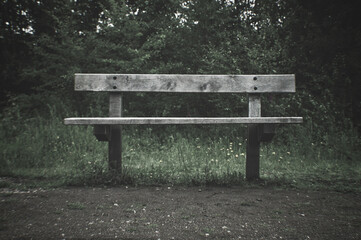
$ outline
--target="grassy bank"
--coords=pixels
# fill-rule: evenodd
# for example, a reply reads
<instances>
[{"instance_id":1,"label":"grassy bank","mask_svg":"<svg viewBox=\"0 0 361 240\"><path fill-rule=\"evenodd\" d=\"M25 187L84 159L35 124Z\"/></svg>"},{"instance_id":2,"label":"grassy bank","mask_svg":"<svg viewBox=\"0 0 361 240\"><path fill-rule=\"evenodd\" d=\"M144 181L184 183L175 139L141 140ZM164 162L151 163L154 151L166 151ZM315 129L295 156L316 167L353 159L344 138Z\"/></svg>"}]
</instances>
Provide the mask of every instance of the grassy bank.
<instances>
[{"instance_id":1,"label":"grassy bank","mask_svg":"<svg viewBox=\"0 0 361 240\"><path fill-rule=\"evenodd\" d=\"M166 128L158 126L123 127L123 176L116 180L126 184L180 184L184 185L215 184L228 185L244 183L246 145L245 126L171 126ZM33 179L42 179L53 185L84 184L94 184L111 183L116 179L108 173L107 158L107 142L97 142L92 133L92 127L80 126L64 126L61 117L50 111L50 115L46 118L37 117L25 120L4 118L1 124L0 146L1 150L0 162L1 176L23 177ZM328 188L340 190L349 190L360 189L361 177L361 166L359 146L359 139L353 134L352 130L340 132L328 132L324 142L314 141L307 122L301 126L283 126L278 129L279 133L272 143L261 145L261 178L266 182L298 187L317 188Z\"/></svg>"}]
</instances>

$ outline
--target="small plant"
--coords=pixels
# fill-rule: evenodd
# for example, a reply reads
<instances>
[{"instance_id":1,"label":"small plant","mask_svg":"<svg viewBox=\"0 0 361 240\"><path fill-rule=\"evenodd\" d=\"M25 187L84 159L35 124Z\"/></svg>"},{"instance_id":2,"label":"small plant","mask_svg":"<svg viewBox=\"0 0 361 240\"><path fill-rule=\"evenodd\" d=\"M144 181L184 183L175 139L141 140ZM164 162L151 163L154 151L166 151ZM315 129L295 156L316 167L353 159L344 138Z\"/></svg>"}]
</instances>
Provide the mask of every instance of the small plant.
<instances>
[{"instance_id":1,"label":"small plant","mask_svg":"<svg viewBox=\"0 0 361 240\"><path fill-rule=\"evenodd\" d=\"M72 210L81 210L85 209L85 205L79 202L71 202L67 204L67 207Z\"/></svg>"}]
</instances>

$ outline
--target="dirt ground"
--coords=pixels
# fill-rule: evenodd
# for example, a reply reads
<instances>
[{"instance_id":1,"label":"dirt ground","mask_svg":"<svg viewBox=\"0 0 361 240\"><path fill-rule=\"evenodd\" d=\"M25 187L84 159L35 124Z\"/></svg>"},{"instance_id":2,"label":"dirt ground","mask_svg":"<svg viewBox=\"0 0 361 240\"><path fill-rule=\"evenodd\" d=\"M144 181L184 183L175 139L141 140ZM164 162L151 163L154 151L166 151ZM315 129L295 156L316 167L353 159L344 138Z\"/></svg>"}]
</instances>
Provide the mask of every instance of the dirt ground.
<instances>
[{"instance_id":1,"label":"dirt ground","mask_svg":"<svg viewBox=\"0 0 361 240\"><path fill-rule=\"evenodd\" d=\"M232 187L175 187L171 186L137 187L72 187L43 190L38 188L23 191L5 188L0 188L0 239L159 239L329 239L361 239L361 206L360 193L344 193L329 191L316 191L285 189L269 186L258 186L246 187L242 186Z\"/></svg>"}]
</instances>

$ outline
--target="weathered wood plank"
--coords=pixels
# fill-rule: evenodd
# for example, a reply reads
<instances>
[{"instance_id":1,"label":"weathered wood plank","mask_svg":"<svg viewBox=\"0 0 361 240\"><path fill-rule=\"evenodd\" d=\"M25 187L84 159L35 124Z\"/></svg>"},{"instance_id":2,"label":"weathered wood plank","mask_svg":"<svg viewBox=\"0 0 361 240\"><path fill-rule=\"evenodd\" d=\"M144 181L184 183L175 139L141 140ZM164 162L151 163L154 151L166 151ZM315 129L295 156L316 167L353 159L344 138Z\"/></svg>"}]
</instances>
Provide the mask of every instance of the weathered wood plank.
<instances>
[{"instance_id":1,"label":"weathered wood plank","mask_svg":"<svg viewBox=\"0 0 361 240\"><path fill-rule=\"evenodd\" d=\"M246 180L250 180L259 178L259 165L260 153L259 128L259 124L249 124L248 127L247 148L246 149ZM254 118L254 117L258 118L261 117L261 99L260 94L249 94L248 116Z\"/></svg>"},{"instance_id":2,"label":"weathered wood plank","mask_svg":"<svg viewBox=\"0 0 361 240\"><path fill-rule=\"evenodd\" d=\"M208 93L254 93L277 92L295 92L295 74L269 75L177 75L155 74L75 74L75 90L80 91L99 91L122 92L172 92L199 93L203 92Z\"/></svg>"},{"instance_id":3,"label":"weathered wood plank","mask_svg":"<svg viewBox=\"0 0 361 240\"><path fill-rule=\"evenodd\" d=\"M257 124L250 124L248 127L248 134L246 152L246 178L247 180L251 180L258 179L259 177L260 155L260 142L258 137L259 133L259 129Z\"/></svg>"},{"instance_id":4,"label":"weathered wood plank","mask_svg":"<svg viewBox=\"0 0 361 240\"><path fill-rule=\"evenodd\" d=\"M109 141L110 131L110 130L109 126L103 125L94 125L93 132L94 136L96 137L98 141Z\"/></svg>"},{"instance_id":5,"label":"weathered wood plank","mask_svg":"<svg viewBox=\"0 0 361 240\"><path fill-rule=\"evenodd\" d=\"M248 114L249 117L260 117L261 115L261 99L260 94L249 94Z\"/></svg>"},{"instance_id":6,"label":"weathered wood plank","mask_svg":"<svg viewBox=\"0 0 361 240\"><path fill-rule=\"evenodd\" d=\"M184 117L93 117L91 118L67 118L63 121L67 125L131 125L164 124L250 124L271 123L275 124L288 123L302 123L304 118L300 117L231 117L227 118L223 117L206 118L200 117L192 117L188 118Z\"/></svg>"},{"instance_id":7,"label":"weathered wood plank","mask_svg":"<svg viewBox=\"0 0 361 240\"><path fill-rule=\"evenodd\" d=\"M109 166L110 171L114 171L119 174L121 173L122 165L122 143L121 130L121 126L117 125L111 125L110 127L109 125L110 131L108 144ZM112 117L122 117L122 95L119 93L113 93L113 92L109 94L109 116Z\"/></svg>"}]
</instances>

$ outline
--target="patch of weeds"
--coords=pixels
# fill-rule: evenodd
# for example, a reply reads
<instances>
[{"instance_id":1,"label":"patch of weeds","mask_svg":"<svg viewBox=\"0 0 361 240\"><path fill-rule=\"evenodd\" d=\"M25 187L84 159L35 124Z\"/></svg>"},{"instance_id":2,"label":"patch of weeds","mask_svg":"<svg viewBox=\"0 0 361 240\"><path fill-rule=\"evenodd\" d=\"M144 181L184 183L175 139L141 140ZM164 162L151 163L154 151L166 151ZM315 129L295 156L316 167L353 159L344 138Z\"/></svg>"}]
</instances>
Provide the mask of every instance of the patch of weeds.
<instances>
[{"instance_id":1,"label":"patch of weeds","mask_svg":"<svg viewBox=\"0 0 361 240\"><path fill-rule=\"evenodd\" d=\"M68 203L67 206L69 209L76 210L81 210L85 209L85 205L79 202L70 202L72 203Z\"/></svg>"},{"instance_id":2,"label":"patch of weeds","mask_svg":"<svg viewBox=\"0 0 361 240\"><path fill-rule=\"evenodd\" d=\"M30 170L18 169L16 173L14 173L14 177L10 180L4 180L0 181L0 188L6 188L15 189L23 191L28 191L26 190L37 188L41 188L46 189L61 186L64 184L58 181L60 180L54 180L50 178L49 179L45 179L40 177L28 176L26 175L25 171L32 171ZM33 171L35 171L34 168Z\"/></svg>"},{"instance_id":3,"label":"patch of weeds","mask_svg":"<svg viewBox=\"0 0 361 240\"><path fill-rule=\"evenodd\" d=\"M106 208L104 205L98 205L97 204L96 209L102 210Z\"/></svg>"},{"instance_id":4,"label":"patch of weeds","mask_svg":"<svg viewBox=\"0 0 361 240\"><path fill-rule=\"evenodd\" d=\"M276 210L278 209L274 210L270 213L272 214L269 216L273 219L278 220L282 218L282 216L283 212L280 210Z\"/></svg>"},{"instance_id":5,"label":"patch of weeds","mask_svg":"<svg viewBox=\"0 0 361 240\"><path fill-rule=\"evenodd\" d=\"M131 211L135 210L139 210L142 209L147 206L146 204L142 204L138 203L139 204L131 204L127 209L127 210L131 210Z\"/></svg>"},{"instance_id":6,"label":"patch of weeds","mask_svg":"<svg viewBox=\"0 0 361 240\"><path fill-rule=\"evenodd\" d=\"M11 185L12 184L6 181L1 180L0 183L0 188L9 188Z\"/></svg>"},{"instance_id":7,"label":"patch of weeds","mask_svg":"<svg viewBox=\"0 0 361 240\"><path fill-rule=\"evenodd\" d=\"M299 207L311 206L312 204L312 203L308 201L306 202L299 202L293 203L294 206L298 208Z\"/></svg>"},{"instance_id":8,"label":"patch of weeds","mask_svg":"<svg viewBox=\"0 0 361 240\"><path fill-rule=\"evenodd\" d=\"M361 140L354 129L338 129L332 126L335 131L330 131L318 139L311 134L314 125L303 124L298 127L282 127L271 143L262 145L260 151L260 167L262 182L249 183L244 180L246 153L246 140L240 134L247 126L236 128L220 127L181 127L141 128L137 127L125 129L123 171L121 175L108 171L107 159L108 151L106 145L98 143L93 136L91 126L86 128L78 126L68 127L64 125L56 109L50 108L50 117L44 118L40 116L31 120L14 122L9 120L0 122L1 136L9 136L0 140L0 144L4 150L2 159L7 159L6 164L0 164L0 175L6 175L24 179L21 183L0 179L0 188L13 188L24 190L31 188L45 188L69 185L95 185L99 184L114 185L122 184L141 185L173 184L188 185L242 185L260 188L268 186L304 189L328 189L345 192L361 192L361 164L358 160L361 155Z\"/></svg>"},{"instance_id":9,"label":"patch of weeds","mask_svg":"<svg viewBox=\"0 0 361 240\"><path fill-rule=\"evenodd\" d=\"M54 214L59 215L63 213L64 212L60 209L58 209L54 211Z\"/></svg>"},{"instance_id":10,"label":"patch of weeds","mask_svg":"<svg viewBox=\"0 0 361 240\"><path fill-rule=\"evenodd\" d=\"M213 232L213 230L209 228L205 227L207 228L203 228L201 231L202 235L207 234L212 234Z\"/></svg>"},{"instance_id":11,"label":"patch of weeds","mask_svg":"<svg viewBox=\"0 0 361 240\"><path fill-rule=\"evenodd\" d=\"M135 227L131 227L127 229L127 231L132 232L136 232L137 229Z\"/></svg>"},{"instance_id":12,"label":"patch of weeds","mask_svg":"<svg viewBox=\"0 0 361 240\"><path fill-rule=\"evenodd\" d=\"M192 217L189 215L185 215L180 217L182 218L180 219L188 220Z\"/></svg>"},{"instance_id":13,"label":"patch of weeds","mask_svg":"<svg viewBox=\"0 0 361 240\"><path fill-rule=\"evenodd\" d=\"M149 224L147 227L151 229L157 228L160 226L157 224Z\"/></svg>"},{"instance_id":14,"label":"patch of weeds","mask_svg":"<svg viewBox=\"0 0 361 240\"><path fill-rule=\"evenodd\" d=\"M278 210L274 210L273 212L273 216L276 216L274 217L279 216L282 214L282 211Z\"/></svg>"},{"instance_id":15,"label":"patch of weeds","mask_svg":"<svg viewBox=\"0 0 361 240\"><path fill-rule=\"evenodd\" d=\"M182 211L181 215L181 219L188 220L195 217L197 215L190 213L184 212Z\"/></svg>"},{"instance_id":16,"label":"patch of weeds","mask_svg":"<svg viewBox=\"0 0 361 240\"><path fill-rule=\"evenodd\" d=\"M128 208L124 211L127 213L135 213L135 210L130 208Z\"/></svg>"},{"instance_id":17,"label":"patch of weeds","mask_svg":"<svg viewBox=\"0 0 361 240\"><path fill-rule=\"evenodd\" d=\"M5 193L1 193L1 196L5 197L9 197L13 195L13 193L11 192L7 192Z\"/></svg>"},{"instance_id":18,"label":"patch of weeds","mask_svg":"<svg viewBox=\"0 0 361 240\"><path fill-rule=\"evenodd\" d=\"M297 229L293 227L288 226L284 228L284 231L288 233L294 233L298 230Z\"/></svg>"}]
</instances>

